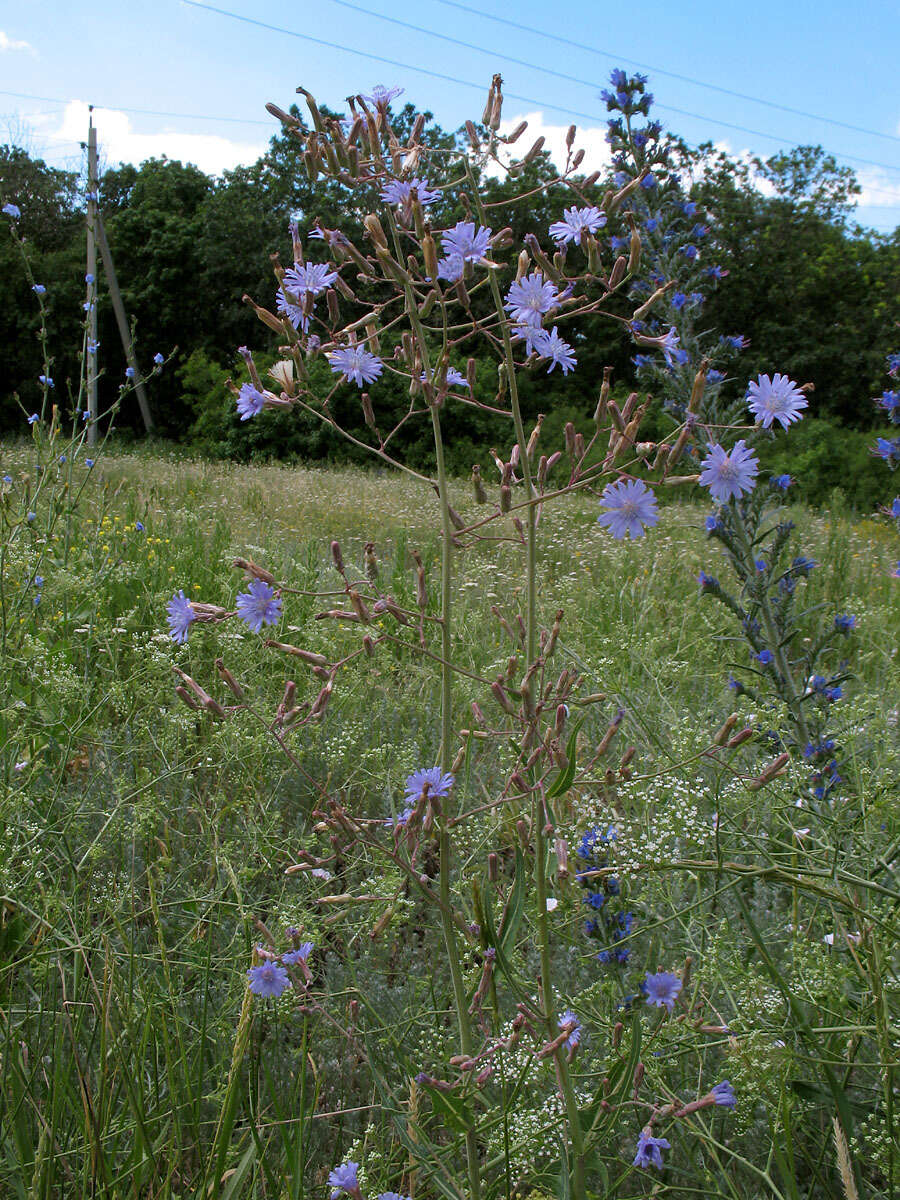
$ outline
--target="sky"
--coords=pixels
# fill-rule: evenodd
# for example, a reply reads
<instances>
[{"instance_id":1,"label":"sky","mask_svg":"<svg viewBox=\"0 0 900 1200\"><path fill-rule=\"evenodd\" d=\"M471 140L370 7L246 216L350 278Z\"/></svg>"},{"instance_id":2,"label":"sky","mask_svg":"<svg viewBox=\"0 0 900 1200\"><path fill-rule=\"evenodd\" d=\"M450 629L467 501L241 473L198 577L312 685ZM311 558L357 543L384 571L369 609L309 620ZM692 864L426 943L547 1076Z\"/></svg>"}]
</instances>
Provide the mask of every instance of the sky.
<instances>
[{"instance_id":1,"label":"sky","mask_svg":"<svg viewBox=\"0 0 900 1200\"><path fill-rule=\"evenodd\" d=\"M59 166L80 167L89 103L94 105L102 161L111 164L162 155L192 162L211 174L257 158L275 126L263 107L268 100L288 108L299 84L340 112L345 97L381 84L405 87L404 97L451 129L480 116L492 72L503 73L506 128L527 117L532 135L544 134L551 149L561 147L568 124L576 122L588 169L605 161L605 108L597 98L613 66L645 72L657 102L653 114L692 144L708 140L735 155L768 155L797 144L820 144L855 171L863 190L855 218L883 232L900 225L900 23L895 0L756 0L753 5L725 0L637 0L616 4L590 0L516 0L296 0L289 6L270 0L149 0L0 0L0 142L13 142Z\"/></svg>"}]
</instances>

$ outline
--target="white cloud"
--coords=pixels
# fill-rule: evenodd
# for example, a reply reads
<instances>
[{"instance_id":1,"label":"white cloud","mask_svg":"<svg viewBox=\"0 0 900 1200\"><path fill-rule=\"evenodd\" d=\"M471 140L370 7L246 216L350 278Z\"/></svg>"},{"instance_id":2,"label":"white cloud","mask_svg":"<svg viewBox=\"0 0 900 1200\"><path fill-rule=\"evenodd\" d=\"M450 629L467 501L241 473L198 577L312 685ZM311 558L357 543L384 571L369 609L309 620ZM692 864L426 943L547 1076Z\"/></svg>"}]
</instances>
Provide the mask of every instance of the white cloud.
<instances>
[{"instance_id":1,"label":"white cloud","mask_svg":"<svg viewBox=\"0 0 900 1200\"><path fill-rule=\"evenodd\" d=\"M506 136L523 120L528 121L528 127L511 149L511 157L521 157L540 136L545 137L544 150L549 151L552 161L560 170L565 166L567 151L565 142L569 124L549 124L540 111L514 116L502 122L498 132ZM584 149L586 155L578 169L580 174L587 175L608 165L610 161L610 151L607 143L605 126L577 127L573 150Z\"/></svg>"},{"instance_id":2,"label":"white cloud","mask_svg":"<svg viewBox=\"0 0 900 1200\"><path fill-rule=\"evenodd\" d=\"M94 108L93 115L101 161L108 163L139 163L147 159L165 156L170 159L193 163L206 173L217 174L241 164L251 164L266 150L267 140L245 142L233 140L213 133L189 132L170 128L151 133L142 133L134 130L129 115L117 110ZM71 101L60 118L54 116L51 120L58 123L51 128L48 122L43 122L44 128L35 131L54 141L87 141L89 106L82 101Z\"/></svg>"},{"instance_id":3,"label":"white cloud","mask_svg":"<svg viewBox=\"0 0 900 1200\"><path fill-rule=\"evenodd\" d=\"M33 49L27 41L21 40L16 40L9 37L4 31L0 30L0 52L9 51L22 51L27 50L33 52Z\"/></svg>"}]
</instances>

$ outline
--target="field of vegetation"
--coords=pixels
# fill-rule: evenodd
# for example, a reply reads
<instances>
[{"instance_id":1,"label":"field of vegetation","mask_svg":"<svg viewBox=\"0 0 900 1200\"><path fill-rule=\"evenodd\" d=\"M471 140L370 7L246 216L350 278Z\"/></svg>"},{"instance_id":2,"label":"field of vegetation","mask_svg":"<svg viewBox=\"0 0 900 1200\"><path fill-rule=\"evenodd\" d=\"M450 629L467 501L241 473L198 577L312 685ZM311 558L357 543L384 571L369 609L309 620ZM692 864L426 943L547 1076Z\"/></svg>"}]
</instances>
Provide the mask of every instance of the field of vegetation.
<instances>
[{"instance_id":1,"label":"field of vegetation","mask_svg":"<svg viewBox=\"0 0 900 1200\"><path fill-rule=\"evenodd\" d=\"M877 248L886 275L870 275L865 370L807 378L783 360L742 367L749 335L713 327L704 304L725 290L727 218L690 174L697 161L654 120L646 77L615 69L604 93L612 168L585 175L573 125L563 165L503 123L503 77L493 75L480 121L448 136L383 85L351 99L346 119L301 91L309 118L268 105L311 186L270 213L289 258L243 307L228 365L204 353L205 338L176 292L168 298L189 347L146 350L148 385L163 397L161 435L187 427L191 454L155 439L136 453L116 430L140 377L99 353L94 272L70 304L30 245L41 213L24 187L0 206L30 310L24 386L0 412L16 435L0 445L0 1193L19 1200L619 1200L662 1195L709 1200L892 1200L896 1185L897 933L900 766L900 509L888 470L900 465L900 354L888 346L892 252ZM802 150L766 169L812 187L829 165ZM79 327L56 358L51 339L60 305ZM840 398L868 415L849 431L826 420ZM145 211L129 227L168 268ZM779 322L762 299L747 312L760 329ZM843 212L852 181L837 172L835 212ZM806 301L818 347L825 318ZM207 310L226 313L219 278ZM881 397L867 384L876 359Z\"/></svg>"},{"instance_id":2,"label":"field of vegetation","mask_svg":"<svg viewBox=\"0 0 900 1200\"><path fill-rule=\"evenodd\" d=\"M172 646L164 616L173 588L229 607L241 580L232 558L252 558L305 593L339 586L328 543L338 538L346 563L362 573L365 542L374 541L379 574L401 606L415 609L414 550L432 582L440 550L417 489L383 473L240 467L111 454L92 469L62 464L81 495L76 511L20 544L4 575L2 962L0 988L3 1121L0 1192L15 1197L196 1195L283 1196L321 1195L328 1168L346 1158L364 1164L366 1187L430 1195L390 1110L445 1150L465 1126L464 1111L412 1081L422 1071L439 1077L453 1048L444 960L400 871L377 859L334 867L332 879L284 873L301 850L327 846L310 815L318 800L308 775L345 796L356 817L386 820L400 807L403 778L438 755L440 682L415 651L395 644L346 674L323 720L290 741L299 767L284 758L264 722L247 713L220 723L191 712L173 694L173 664L206 683L224 705L228 690L209 684L219 655L262 713L281 699L286 663L251 633L196 627L185 646ZM720 556L700 538L706 508L687 503L667 507L654 534L635 545L610 541L596 525L596 501L576 498L539 527L542 625L565 610L557 658L607 698L584 709L578 741L595 746L621 707L613 764L633 745L632 779L571 790L558 812L557 832L573 850L591 827L621 826L620 881L635 922L629 963L601 965L585 928L584 888L571 876L553 882L552 951L584 1030L574 1083L586 1099L641 1060L651 1091L683 1098L727 1076L740 1103L683 1122L671 1153L670 1188L684 1195L804 1197L841 1194L829 1074L854 1123L850 1153L875 1195L889 1195L897 981L889 974L896 895L900 595L890 576L892 531L881 522L794 510L805 547L823 566L807 580L808 603L857 615L839 734L850 785L846 801L813 819L797 803L803 765L753 793L743 752L710 758L711 736L732 710L753 727L762 714L725 687L735 649L695 578ZM509 1124L471 1114L502 1195L560 1157L551 1069L522 1048L500 1057ZM516 804L499 805L513 754L498 740L470 744L457 784L461 869L480 881L490 853L500 855L502 903L516 851ZM494 677L515 648L489 609L512 615L518 602L514 548L460 556L459 657L472 676ZM280 940L291 925L314 943L309 996L257 1002L248 1015L245 971L264 927ZM312 596L288 596L275 637L337 656L359 647L359 629L322 625ZM648 1186L630 1164L639 1120L618 1111L595 1152L611 1196L642 1195ZM676 1020L649 1019L629 1003L648 969L684 971L691 960L690 1000ZM28 472L33 452L15 444L1 450L5 474ZM408 1078L405 1093L378 1094L385 1063ZM521 910L519 938L536 937L533 898ZM481 974L474 945L462 958L470 989ZM457 697L456 727L471 725L465 692ZM309 698L319 685L297 673L298 695ZM462 513L472 506L462 483L453 493ZM483 686L468 679L469 698L485 703Z\"/></svg>"}]
</instances>

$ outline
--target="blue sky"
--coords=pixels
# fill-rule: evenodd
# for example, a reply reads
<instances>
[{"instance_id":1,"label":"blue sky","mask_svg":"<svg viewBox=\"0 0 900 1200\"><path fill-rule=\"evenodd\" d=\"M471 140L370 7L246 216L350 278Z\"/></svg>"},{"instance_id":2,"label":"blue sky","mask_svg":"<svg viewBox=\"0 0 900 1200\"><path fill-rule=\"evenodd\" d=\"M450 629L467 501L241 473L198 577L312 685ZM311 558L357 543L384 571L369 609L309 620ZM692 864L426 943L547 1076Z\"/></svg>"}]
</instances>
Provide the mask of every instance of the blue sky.
<instances>
[{"instance_id":1,"label":"blue sky","mask_svg":"<svg viewBox=\"0 0 900 1200\"><path fill-rule=\"evenodd\" d=\"M576 120L590 159L602 160L604 109L596 97L613 65L645 70L658 101L657 117L692 142L711 139L734 153L773 153L787 144L820 143L855 169L865 190L857 218L884 231L900 224L900 90L896 86L900 47L896 4L887 0L863 0L851 7L833 0L757 0L753 5L695 0L611 4L580 0L551 5L537 0L352 0L317 0L286 5L270 0L216 0L216 7L303 35L297 38L174 0L91 0L31 0L27 5L0 0L0 140L14 140L60 165L77 165L89 101L102 108L96 119L106 161L135 160L166 153L214 171L257 157L272 128L263 106L268 99L287 107L300 83L337 109L347 95L379 83L403 85L408 97L450 128L479 113L492 71L504 74L508 119L526 115L551 146L560 142L567 124ZM382 18L420 27L470 45L457 45ZM744 97L754 97L813 116L771 107ZM566 39L565 44L504 21ZM403 65L372 61L367 54Z\"/></svg>"}]
</instances>

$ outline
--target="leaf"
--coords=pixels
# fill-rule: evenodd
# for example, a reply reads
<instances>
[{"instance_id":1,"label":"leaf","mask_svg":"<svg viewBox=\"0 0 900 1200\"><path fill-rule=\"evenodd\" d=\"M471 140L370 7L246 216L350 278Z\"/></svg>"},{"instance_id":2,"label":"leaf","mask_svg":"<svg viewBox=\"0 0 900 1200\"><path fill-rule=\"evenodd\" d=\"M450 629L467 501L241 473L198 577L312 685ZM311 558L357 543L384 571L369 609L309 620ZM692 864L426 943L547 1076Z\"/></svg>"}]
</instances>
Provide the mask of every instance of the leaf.
<instances>
[{"instance_id":1,"label":"leaf","mask_svg":"<svg viewBox=\"0 0 900 1200\"><path fill-rule=\"evenodd\" d=\"M505 954L513 942L524 911L526 888L526 879L527 869L521 849L516 846L515 875L513 885L505 907L499 932L499 947Z\"/></svg>"},{"instance_id":2,"label":"leaf","mask_svg":"<svg viewBox=\"0 0 900 1200\"><path fill-rule=\"evenodd\" d=\"M576 738L584 721L579 721L575 726L568 740L566 748L566 754L569 764L558 774L556 779L546 793L547 798L554 798L565 793L571 786L574 779L576 768Z\"/></svg>"},{"instance_id":3,"label":"leaf","mask_svg":"<svg viewBox=\"0 0 900 1200\"><path fill-rule=\"evenodd\" d=\"M471 1103L463 1098L443 1091L430 1083L422 1083L422 1088L430 1095L435 1113L442 1115L447 1124L458 1132L466 1133L474 1127L474 1113Z\"/></svg>"}]
</instances>

